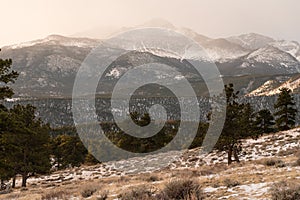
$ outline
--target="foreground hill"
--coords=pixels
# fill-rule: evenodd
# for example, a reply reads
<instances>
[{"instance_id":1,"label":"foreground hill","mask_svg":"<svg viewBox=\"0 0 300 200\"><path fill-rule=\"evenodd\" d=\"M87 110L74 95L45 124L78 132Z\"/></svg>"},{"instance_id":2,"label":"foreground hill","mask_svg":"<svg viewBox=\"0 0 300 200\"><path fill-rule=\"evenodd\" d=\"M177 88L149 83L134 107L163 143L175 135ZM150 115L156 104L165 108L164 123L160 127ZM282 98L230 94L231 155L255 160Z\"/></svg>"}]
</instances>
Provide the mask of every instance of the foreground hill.
<instances>
[{"instance_id":1,"label":"foreground hill","mask_svg":"<svg viewBox=\"0 0 300 200\"><path fill-rule=\"evenodd\" d=\"M54 172L50 175L33 177L28 180L29 185L28 190L16 189L11 194L0 195L0 199L41 199L39 198L48 199L61 196L61 199L85 199L81 196L90 189L95 189L95 193L89 198L98 200L105 191L108 195L108 199L118 199L118 195L137 187L142 187L154 191L160 191L169 180L184 179L194 179L199 182L207 199L270 199L270 188L276 183L281 181L290 182L295 185L300 184L300 168L297 156L299 157L300 135L300 127L289 131L285 131L263 136L257 140L249 139L244 141L243 150L241 157L242 162L227 166L225 154L221 152L215 152L205 155L199 155L199 149L195 149L185 152L181 157L179 152L171 152L164 154L149 157L139 158L135 158L115 162L105 163L93 166L84 166L77 168ZM159 162L160 159L171 159L175 156L177 158L175 162L171 162L168 167L147 169L142 165L150 159L154 162Z\"/></svg>"}]
</instances>

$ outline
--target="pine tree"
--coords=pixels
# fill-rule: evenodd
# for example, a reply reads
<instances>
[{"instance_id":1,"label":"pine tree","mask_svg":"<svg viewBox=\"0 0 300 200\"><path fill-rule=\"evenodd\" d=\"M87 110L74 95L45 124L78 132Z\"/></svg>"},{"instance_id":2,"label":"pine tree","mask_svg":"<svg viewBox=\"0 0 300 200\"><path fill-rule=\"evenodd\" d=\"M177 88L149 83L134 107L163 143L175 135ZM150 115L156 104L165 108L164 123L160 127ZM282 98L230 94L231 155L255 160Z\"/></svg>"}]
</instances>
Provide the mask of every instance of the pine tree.
<instances>
[{"instance_id":1,"label":"pine tree","mask_svg":"<svg viewBox=\"0 0 300 200\"><path fill-rule=\"evenodd\" d=\"M11 122L9 131L3 134L3 137L7 146L6 151L8 155L6 159L11 166L13 171L14 171L14 175L19 174L22 176L22 187L26 187L26 182L29 177L34 175L37 173L41 174L49 172L51 166L50 164L48 144L49 142L49 125L43 124L40 119L36 119L35 114L35 108L30 105L25 106L21 105L15 105L10 111L10 118Z\"/></svg>"},{"instance_id":2,"label":"pine tree","mask_svg":"<svg viewBox=\"0 0 300 200\"><path fill-rule=\"evenodd\" d=\"M233 84L228 84L230 85L225 85L225 90L227 102L226 113L226 117L223 129L219 139L216 145L216 149L227 151L228 158L228 164L233 163L232 156L234 156L236 162L240 162L239 159L238 154L241 150L242 140L240 140L247 137L252 134L253 126L253 111L250 104L246 104L238 103L237 100L239 92L235 92L234 89Z\"/></svg>"},{"instance_id":3,"label":"pine tree","mask_svg":"<svg viewBox=\"0 0 300 200\"><path fill-rule=\"evenodd\" d=\"M267 109L263 109L256 113L255 122L254 121L255 131L257 135L261 135L264 133L269 133L274 132L274 127L275 123L274 118L270 111Z\"/></svg>"},{"instance_id":4,"label":"pine tree","mask_svg":"<svg viewBox=\"0 0 300 200\"><path fill-rule=\"evenodd\" d=\"M295 123L295 119L297 111L295 108L295 103L293 98L291 94L291 90L287 88L282 88L281 90L280 88L280 93L276 103L275 102L274 108L278 111L275 113L276 119L276 124L278 129L281 130L288 130L294 127Z\"/></svg>"},{"instance_id":5,"label":"pine tree","mask_svg":"<svg viewBox=\"0 0 300 200\"><path fill-rule=\"evenodd\" d=\"M7 85L10 83L14 83L18 76L18 72L11 70L12 60L10 59L0 59L0 178L1 182L8 179L12 177L13 175L12 167L9 164L7 160L7 151L6 153L7 146L6 142L3 137L3 134L7 132L10 127L10 125L9 125L11 121L9 118L9 110L4 106L2 101L6 98L11 98L14 94L12 89Z\"/></svg>"},{"instance_id":6,"label":"pine tree","mask_svg":"<svg viewBox=\"0 0 300 200\"><path fill-rule=\"evenodd\" d=\"M39 119L35 118L35 108L30 105L25 106L19 105L14 106L12 109L7 109L2 102L0 104L0 175L1 183L4 179L8 179L14 177L18 174L22 175L22 186L26 188L26 182L28 178L36 173L47 173L50 169L50 163L48 147L49 137L49 125L45 124ZM0 102L7 98L11 98L14 94L12 89L7 84L14 83L18 76L16 71L11 70L12 60L10 59L0 59ZM12 181L14 186L15 177Z\"/></svg>"},{"instance_id":7,"label":"pine tree","mask_svg":"<svg viewBox=\"0 0 300 200\"><path fill-rule=\"evenodd\" d=\"M0 133L0 179L2 183L5 180L7 180L14 176L14 172L13 170L12 163L9 163L8 159L9 155L7 151L9 145L3 136L8 132L11 126L11 122L10 118L9 113L6 109L2 108L4 109L0 109Z\"/></svg>"}]
</instances>

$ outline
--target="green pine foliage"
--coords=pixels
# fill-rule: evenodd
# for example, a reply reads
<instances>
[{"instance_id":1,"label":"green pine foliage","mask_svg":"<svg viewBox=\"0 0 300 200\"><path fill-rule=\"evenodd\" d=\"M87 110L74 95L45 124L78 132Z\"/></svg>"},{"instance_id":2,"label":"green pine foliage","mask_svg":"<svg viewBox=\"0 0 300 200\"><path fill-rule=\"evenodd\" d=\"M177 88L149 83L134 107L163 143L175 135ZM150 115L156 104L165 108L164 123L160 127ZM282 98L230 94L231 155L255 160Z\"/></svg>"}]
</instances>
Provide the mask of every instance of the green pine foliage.
<instances>
[{"instance_id":1,"label":"green pine foliage","mask_svg":"<svg viewBox=\"0 0 300 200\"><path fill-rule=\"evenodd\" d=\"M0 59L0 96L0 100L2 100L6 98L11 98L13 95L14 94L12 88L11 88L7 85L10 83L14 83L17 78L19 74L15 71L11 70L12 60L10 59ZM1 48L0 50L1 52Z\"/></svg>"},{"instance_id":2,"label":"green pine foliage","mask_svg":"<svg viewBox=\"0 0 300 200\"><path fill-rule=\"evenodd\" d=\"M101 163L101 162L94 157L91 153L88 153L85 158L84 164L85 163L87 165L93 165Z\"/></svg>"},{"instance_id":3,"label":"green pine foliage","mask_svg":"<svg viewBox=\"0 0 300 200\"><path fill-rule=\"evenodd\" d=\"M257 132L257 136L261 135L265 133L271 133L275 131L274 124L275 126L275 120L271 112L267 109L263 109L256 113L255 122L254 121L255 130L256 134Z\"/></svg>"},{"instance_id":4,"label":"green pine foliage","mask_svg":"<svg viewBox=\"0 0 300 200\"><path fill-rule=\"evenodd\" d=\"M293 98L291 94L291 90L287 88L282 88L281 90L280 88L280 93L276 103L275 102L274 108L275 108L277 112L275 113L276 119L276 124L278 129L282 131L283 130L288 130L294 127L295 123L295 118L297 113L297 109L295 109L295 103Z\"/></svg>"},{"instance_id":5,"label":"green pine foliage","mask_svg":"<svg viewBox=\"0 0 300 200\"><path fill-rule=\"evenodd\" d=\"M9 114L9 112L3 107L4 108L0 109L0 179L1 181L11 179L9 178L13 177L14 173L13 169L11 165L12 164L7 161L7 143L5 137L4 139L4 134L6 134L9 130L9 126L8 126L11 122Z\"/></svg>"},{"instance_id":6,"label":"green pine foliage","mask_svg":"<svg viewBox=\"0 0 300 200\"><path fill-rule=\"evenodd\" d=\"M11 163L8 163L7 158L7 145L5 140L6 139L2 136L9 131L11 121L9 111L3 104L2 101L6 98L11 98L14 94L12 89L7 85L10 83L14 83L18 76L17 72L11 70L12 60L10 59L0 59L0 178L1 182L10 178L14 175L14 173L11 166Z\"/></svg>"},{"instance_id":7,"label":"green pine foliage","mask_svg":"<svg viewBox=\"0 0 300 200\"><path fill-rule=\"evenodd\" d=\"M50 147L51 153L54 159L54 163L52 164L56 166L56 168L61 169L69 167L79 166L83 163L84 163L87 153L88 153L86 149L78 136L66 135L58 135L58 136L52 139L50 143Z\"/></svg>"},{"instance_id":8,"label":"green pine foliage","mask_svg":"<svg viewBox=\"0 0 300 200\"><path fill-rule=\"evenodd\" d=\"M22 175L22 187L26 187L26 182L29 177L37 173L39 174L48 173L50 169L50 163L48 147L49 139L49 125L43 124L41 120L36 118L34 113L36 109L30 105L25 106L21 105L16 105L10 110L9 115L10 122L6 124L9 127L2 136L3 142L5 149L5 160L8 167L9 171L13 171L14 176L18 174Z\"/></svg>"}]
</instances>

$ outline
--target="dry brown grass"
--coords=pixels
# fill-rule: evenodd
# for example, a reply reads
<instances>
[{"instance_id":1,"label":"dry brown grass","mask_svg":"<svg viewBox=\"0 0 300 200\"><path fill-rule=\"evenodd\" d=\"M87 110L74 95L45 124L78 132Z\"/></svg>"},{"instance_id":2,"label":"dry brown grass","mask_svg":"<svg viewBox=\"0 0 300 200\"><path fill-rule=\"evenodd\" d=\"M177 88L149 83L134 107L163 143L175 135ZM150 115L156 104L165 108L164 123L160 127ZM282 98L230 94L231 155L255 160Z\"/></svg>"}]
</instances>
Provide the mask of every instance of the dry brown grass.
<instances>
[{"instance_id":1,"label":"dry brown grass","mask_svg":"<svg viewBox=\"0 0 300 200\"><path fill-rule=\"evenodd\" d=\"M289 181L300 184L299 166L298 168L293 165L299 158L294 155L290 155L286 157L275 157L272 159L281 159L288 167L279 168L275 167L271 167L264 165L267 159L263 159L256 161L243 162L239 164L235 163L230 166L224 164L220 164L208 166L202 166L198 168L190 169L181 169L171 170L167 169L151 173L147 173L136 175L131 175L111 177L97 179L89 181L72 181L67 184L58 183L51 187L44 185L37 185L33 187L29 186L27 191L20 191L20 189L14 189L13 193L4 195L0 195L0 199L40 200L44 197L49 196L54 196L60 193L66 196L68 195L84 199L81 195L82 188L87 188L96 187L96 191L89 197L93 200L97 200L102 196L107 196L107 199L115 199L118 195L123 194L137 187L151 188L159 193L164 190L166 184L172 180L188 178L196 180L202 188L210 187L213 188L218 188L217 190L209 193L207 199L215 199L233 194L226 188L230 186L234 189L238 189L240 185L245 185L261 183L272 183L288 179ZM231 197L231 199L240 199L245 196L242 191L238 197ZM270 199L270 193L266 193L261 196Z\"/></svg>"},{"instance_id":2,"label":"dry brown grass","mask_svg":"<svg viewBox=\"0 0 300 200\"><path fill-rule=\"evenodd\" d=\"M54 189L56 190L51 190L46 192L41 196L41 200L51 200L58 199L65 200L70 199L70 195L71 195L68 191L64 190L60 190Z\"/></svg>"}]
</instances>

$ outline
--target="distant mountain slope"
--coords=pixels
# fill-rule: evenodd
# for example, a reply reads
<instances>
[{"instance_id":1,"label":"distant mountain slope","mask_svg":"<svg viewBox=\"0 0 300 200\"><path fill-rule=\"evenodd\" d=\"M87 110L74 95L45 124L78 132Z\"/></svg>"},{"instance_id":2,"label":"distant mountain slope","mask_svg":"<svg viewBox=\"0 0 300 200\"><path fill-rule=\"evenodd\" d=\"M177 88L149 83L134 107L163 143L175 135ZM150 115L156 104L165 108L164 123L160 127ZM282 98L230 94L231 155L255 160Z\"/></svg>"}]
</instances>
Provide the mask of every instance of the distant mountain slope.
<instances>
[{"instance_id":1,"label":"distant mountain slope","mask_svg":"<svg viewBox=\"0 0 300 200\"><path fill-rule=\"evenodd\" d=\"M281 40L277 41L269 37L253 33L225 38L214 39L200 34L188 28L179 28L164 20L155 19L137 27L158 27L170 29L183 34L197 42L202 46L209 56L208 60L216 63L223 77L226 82L233 82L237 81L238 88L246 93L254 90L258 88L268 80L272 81L283 76L290 78L299 73L300 65L299 61L300 55L300 46L298 42ZM0 56L2 58L12 58L13 62L13 68L20 72L20 77L13 86L16 92L17 96L58 97L71 95L74 79L79 68L82 62L92 49L102 44L101 40L95 39L66 37L58 35L51 35L46 38L9 46L3 47ZM135 54L142 61L149 58L174 65L180 72L189 77L193 77L187 66L183 61L187 58L191 58L195 56L192 52L184 57L179 57L166 51L149 49L145 48L143 51ZM124 59L123 66L117 66L108 73L108 84L129 69L133 59L132 55ZM157 35L157 39L163 43L170 42L181 42L176 38L167 38L164 36ZM126 48L128 44L124 41L120 41L119 46ZM275 89L268 87L263 91ZM131 28L122 28L122 30L128 30Z\"/></svg>"},{"instance_id":2,"label":"distant mountain slope","mask_svg":"<svg viewBox=\"0 0 300 200\"><path fill-rule=\"evenodd\" d=\"M63 94L72 87L77 70L86 56L90 51L97 43L97 41L82 39L71 39L64 37L51 36L41 40L36 41L29 43L25 43L18 46L14 45L10 47L3 48L0 55L3 58L12 58L13 62L13 68L21 74L15 84L12 86L18 96L59 96ZM51 38L51 40L47 39Z\"/></svg>"},{"instance_id":3,"label":"distant mountain slope","mask_svg":"<svg viewBox=\"0 0 300 200\"><path fill-rule=\"evenodd\" d=\"M300 61L300 44L298 42L294 41L290 41L280 40L281 41L276 41L269 44L277 48L290 54L296 58L297 58L298 61Z\"/></svg>"},{"instance_id":4,"label":"distant mountain slope","mask_svg":"<svg viewBox=\"0 0 300 200\"><path fill-rule=\"evenodd\" d=\"M236 59L249 53L250 51L237 44L229 42L228 40L220 38L221 39L212 39L206 42L201 44L204 48L210 57L213 61L225 62L230 59Z\"/></svg>"},{"instance_id":5,"label":"distant mountain slope","mask_svg":"<svg viewBox=\"0 0 300 200\"><path fill-rule=\"evenodd\" d=\"M265 82L262 86L251 92L246 96L268 96L278 94L280 93L280 89L285 88L291 89L291 91L295 93L299 93L300 91L300 74L299 74L295 76L282 83L282 82L274 80L272 80Z\"/></svg>"},{"instance_id":6,"label":"distant mountain slope","mask_svg":"<svg viewBox=\"0 0 300 200\"><path fill-rule=\"evenodd\" d=\"M272 46L268 46L255 50L248 54L244 56L234 59L228 60L224 62L217 63L221 72L221 74L226 75L234 76L239 75L239 76L244 75L278 75L299 73L300 65L299 61L294 57L292 55Z\"/></svg>"}]
</instances>

